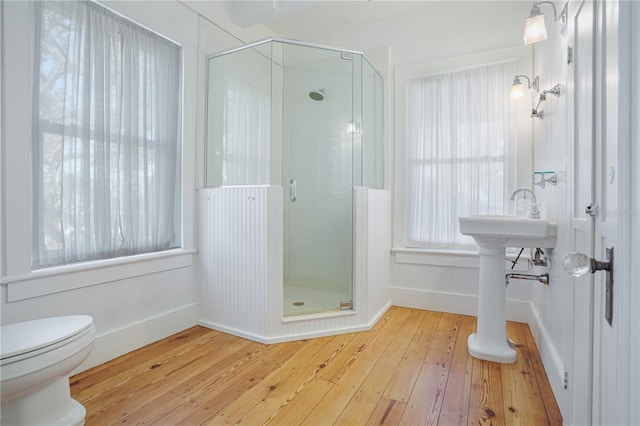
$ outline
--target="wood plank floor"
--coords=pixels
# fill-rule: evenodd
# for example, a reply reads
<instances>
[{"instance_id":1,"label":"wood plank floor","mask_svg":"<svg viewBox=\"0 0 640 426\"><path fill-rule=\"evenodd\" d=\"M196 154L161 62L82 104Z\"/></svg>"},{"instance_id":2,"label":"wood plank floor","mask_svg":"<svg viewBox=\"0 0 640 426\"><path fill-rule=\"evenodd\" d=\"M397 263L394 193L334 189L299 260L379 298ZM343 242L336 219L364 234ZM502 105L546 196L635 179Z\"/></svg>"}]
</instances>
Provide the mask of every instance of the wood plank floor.
<instances>
[{"instance_id":1,"label":"wood plank floor","mask_svg":"<svg viewBox=\"0 0 640 426\"><path fill-rule=\"evenodd\" d=\"M366 424L445 425L485 424L502 425L562 425L562 419L544 371L532 336L526 324L508 323L508 335L516 343L517 363L506 365L477 360L468 355L466 340L476 327L474 317L396 307L392 307L370 331L279 344L265 345L201 327L194 327L79 374L71 378L71 395L87 408L87 425L138 424L176 425L224 424L271 425L362 425Z\"/></svg>"}]
</instances>

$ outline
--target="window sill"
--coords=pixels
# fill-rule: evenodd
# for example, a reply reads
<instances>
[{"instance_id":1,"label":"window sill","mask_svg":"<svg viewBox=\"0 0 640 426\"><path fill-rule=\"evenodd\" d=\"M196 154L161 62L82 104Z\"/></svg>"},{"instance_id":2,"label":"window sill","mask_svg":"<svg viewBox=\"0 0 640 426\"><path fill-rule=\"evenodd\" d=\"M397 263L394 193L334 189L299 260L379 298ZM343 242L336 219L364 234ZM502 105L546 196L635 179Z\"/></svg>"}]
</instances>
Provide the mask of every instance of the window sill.
<instances>
[{"instance_id":1,"label":"window sill","mask_svg":"<svg viewBox=\"0 0 640 426\"><path fill-rule=\"evenodd\" d=\"M391 250L394 255L395 264L406 264L453 267L472 268L479 268L479 253L475 250L471 250L467 251L463 250L425 249L417 249L398 247ZM526 251L520 257L518 264L527 265L527 262L530 257ZM509 249L506 256L509 259L515 259L517 252L513 253ZM510 269L511 264L507 265Z\"/></svg>"},{"instance_id":2,"label":"window sill","mask_svg":"<svg viewBox=\"0 0 640 426\"><path fill-rule=\"evenodd\" d=\"M477 251L452 250L432 249L392 248L392 252L396 263L405 264L414 264L438 266L477 268L479 267L479 257Z\"/></svg>"},{"instance_id":3,"label":"window sill","mask_svg":"<svg viewBox=\"0 0 640 426\"><path fill-rule=\"evenodd\" d=\"M115 281L130 278L191 266L193 261L193 254L198 251L194 249L174 249L161 252L69 265L32 271L27 274L3 277L0 283L7 286L7 302L13 302Z\"/></svg>"}]
</instances>

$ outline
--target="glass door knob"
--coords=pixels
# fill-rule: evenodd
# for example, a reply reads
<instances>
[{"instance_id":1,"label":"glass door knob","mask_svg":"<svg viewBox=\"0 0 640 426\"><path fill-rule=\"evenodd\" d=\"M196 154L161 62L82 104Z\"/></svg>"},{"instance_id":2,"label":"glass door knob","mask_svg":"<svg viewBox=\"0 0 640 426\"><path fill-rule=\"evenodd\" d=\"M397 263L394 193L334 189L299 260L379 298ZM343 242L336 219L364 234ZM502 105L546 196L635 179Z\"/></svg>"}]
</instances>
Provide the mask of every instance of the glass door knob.
<instances>
[{"instance_id":1,"label":"glass door knob","mask_svg":"<svg viewBox=\"0 0 640 426\"><path fill-rule=\"evenodd\" d=\"M567 272L575 277L579 277L589 272L593 273L599 270L606 270L606 278L605 283L606 287L605 294L605 319L611 327L613 320L614 298L614 247L606 248L606 261L599 261L582 253L576 252L571 252L565 255L563 259L563 267Z\"/></svg>"},{"instance_id":2,"label":"glass door knob","mask_svg":"<svg viewBox=\"0 0 640 426\"><path fill-rule=\"evenodd\" d=\"M599 261L584 254L579 252L570 252L563 257L563 268L567 272L575 277L579 277L589 272L593 273L599 270L612 271L612 264L611 257L607 249L609 259L606 261Z\"/></svg>"}]
</instances>

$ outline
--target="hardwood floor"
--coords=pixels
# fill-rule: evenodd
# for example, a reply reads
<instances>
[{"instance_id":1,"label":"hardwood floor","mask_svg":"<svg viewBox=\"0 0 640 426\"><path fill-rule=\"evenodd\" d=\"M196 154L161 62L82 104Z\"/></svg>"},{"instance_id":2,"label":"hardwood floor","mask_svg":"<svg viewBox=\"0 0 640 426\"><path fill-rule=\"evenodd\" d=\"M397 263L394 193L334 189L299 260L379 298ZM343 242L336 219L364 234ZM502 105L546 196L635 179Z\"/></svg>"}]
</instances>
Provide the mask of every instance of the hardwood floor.
<instances>
[{"instance_id":1,"label":"hardwood floor","mask_svg":"<svg viewBox=\"0 0 640 426\"><path fill-rule=\"evenodd\" d=\"M201 327L194 327L70 378L72 395L87 408L87 425L133 424L187 425L237 423L252 425L406 424L411 425L437 424L444 425L483 424L506 425L562 425L562 419L527 324L508 323L508 335L516 343L518 354L516 363L507 365L478 360L468 355L466 340L476 327L474 317L392 307L370 331L279 344L265 345Z\"/></svg>"}]
</instances>

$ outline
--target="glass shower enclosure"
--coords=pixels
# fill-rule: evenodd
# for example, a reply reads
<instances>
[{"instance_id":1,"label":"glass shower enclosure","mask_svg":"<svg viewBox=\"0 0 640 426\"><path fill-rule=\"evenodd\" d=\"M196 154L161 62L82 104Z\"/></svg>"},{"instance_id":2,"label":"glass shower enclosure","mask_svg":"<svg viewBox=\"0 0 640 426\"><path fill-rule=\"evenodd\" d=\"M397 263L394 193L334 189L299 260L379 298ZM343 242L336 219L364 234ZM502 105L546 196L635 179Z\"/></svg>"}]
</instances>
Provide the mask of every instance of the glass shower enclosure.
<instances>
[{"instance_id":1,"label":"glass shower enclosure","mask_svg":"<svg viewBox=\"0 0 640 426\"><path fill-rule=\"evenodd\" d=\"M248 186L282 186L284 228L283 243L283 316L291 316L353 309L357 302L353 300L353 187L383 188L383 79L362 53L282 39L269 39L211 56L208 60L205 183L207 187Z\"/></svg>"}]
</instances>

